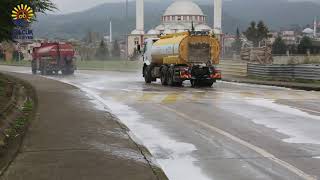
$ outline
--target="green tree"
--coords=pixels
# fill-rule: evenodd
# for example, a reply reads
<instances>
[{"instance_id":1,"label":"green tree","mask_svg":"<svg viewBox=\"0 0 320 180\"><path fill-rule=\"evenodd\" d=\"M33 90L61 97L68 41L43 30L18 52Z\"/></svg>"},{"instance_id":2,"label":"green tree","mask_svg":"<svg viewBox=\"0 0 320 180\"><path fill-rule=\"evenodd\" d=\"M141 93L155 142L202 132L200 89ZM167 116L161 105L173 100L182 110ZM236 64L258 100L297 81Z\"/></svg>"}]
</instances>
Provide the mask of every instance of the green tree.
<instances>
[{"instance_id":1,"label":"green tree","mask_svg":"<svg viewBox=\"0 0 320 180\"><path fill-rule=\"evenodd\" d=\"M268 34L269 32L268 28L264 23L263 21L259 21L258 25L257 26L256 22L252 21L250 24L250 25L244 33L248 40L254 43L252 44L256 47L260 44L258 43L265 39L268 38Z\"/></svg>"},{"instance_id":2,"label":"green tree","mask_svg":"<svg viewBox=\"0 0 320 180\"><path fill-rule=\"evenodd\" d=\"M273 54L277 54L281 55L282 54L286 54L287 48L287 46L281 37L279 35L279 38L278 36L272 46L272 52Z\"/></svg>"},{"instance_id":3,"label":"green tree","mask_svg":"<svg viewBox=\"0 0 320 180\"><path fill-rule=\"evenodd\" d=\"M237 28L236 33L236 38L232 45L232 49L238 54L240 54L240 53L242 46L241 36L240 33L239 28Z\"/></svg>"},{"instance_id":4,"label":"green tree","mask_svg":"<svg viewBox=\"0 0 320 180\"><path fill-rule=\"evenodd\" d=\"M253 42L253 45L256 46L258 45L258 40L256 23L253 20L250 24L250 25L244 33L246 37L249 41Z\"/></svg>"},{"instance_id":5,"label":"green tree","mask_svg":"<svg viewBox=\"0 0 320 180\"><path fill-rule=\"evenodd\" d=\"M257 27L257 34L258 42L262 42L261 41L268 38L269 29L268 28L264 23L263 21L259 21Z\"/></svg>"},{"instance_id":6,"label":"green tree","mask_svg":"<svg viewBox=\"0 0 320 180\"><path fill-rule=\"evenodd\" d=\"M113 44L113 51L112 55L115 57L119 58L120 56L120 49L119 45L118 40L115 40Z\"/></svg>"},{"instance_id":7,"label":"green tree","mask_svg":"<svg viewBox=\"0 0 320 180\"><path fill-rule=\"evenodd\" d=\"M45 12L54 10L56 8L55 4L50 1L52 0L31 0L33 1L27 0L1 0L0 3L0 42L9 40L13 40L12 39L11 33L15 26L13 23L11 15L12 12L11 12L14 7L21 3L29 5L34 10L35 16L39 13L45 13ZM34 17L33 22L35 19Z\"/></svg>"},{"instance_id":8,"label":"green tree","mask_svg":"<svg viewBox=\"0 0 320 180\"><path fill-rule=\"evenodd\" d=\"M308 50L311 50L312 46L312 41L309 37L305 36L301 39L299 46L298 44L298 53L302 54L306 54Z\"/></svg>"},{"instance_id":9,"label":"green tree","mask_svg":"<svg viewBox=\"0 0 320 180\"><path fill-rule=\"evenodd\" d=\"M108 59L109 55L109 53L108 49L105 44L103 40L101 40L99 47L96 52L96 53L95 57L99 60L104 60Z\"/></svg>"}]
</instances>

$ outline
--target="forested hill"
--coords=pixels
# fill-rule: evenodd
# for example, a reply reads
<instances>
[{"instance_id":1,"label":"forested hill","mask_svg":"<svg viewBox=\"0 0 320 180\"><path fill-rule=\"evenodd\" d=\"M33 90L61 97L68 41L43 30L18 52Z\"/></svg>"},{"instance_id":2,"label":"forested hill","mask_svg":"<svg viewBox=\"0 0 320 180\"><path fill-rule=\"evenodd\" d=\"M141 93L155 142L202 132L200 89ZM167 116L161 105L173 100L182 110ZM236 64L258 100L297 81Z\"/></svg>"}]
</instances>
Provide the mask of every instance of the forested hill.
<instances>
[{"instance_id":1,"label":"forested hill","mask_svg":"<svg viewBox=\"0 0 320 180\"><path fill-rule=\"evenodd\" d=\"M311 2L289 2L285 0L235 0L231 1L225 1L223 4L223 28L224 32L229 32L234 33L238 26L243 30L251 20L263 20L273 29L277 29L295 24L303 26L312 23L314 16L320 16L320 4ZM124 3L108 3L80 12L62 15L40 15L38 18L38 22L34 23L33 28L37 37L62 38L83 38L88 31L101 32L107 32L108 28L108 24L107 19L112 17L113 21L114 34L118 39L125 34L126 30L125 6ZM160 1L147 1L145 4L145 26L147 30L156 26L160 23L160 17L172 1L168 0L164 0ZM212 27L213 17L213 5L207 0L203 0L197 2L208 17L208 24ZM133 30L135 26L135 2L129 2L129 30Z\"/></svg>"}]
</instances>

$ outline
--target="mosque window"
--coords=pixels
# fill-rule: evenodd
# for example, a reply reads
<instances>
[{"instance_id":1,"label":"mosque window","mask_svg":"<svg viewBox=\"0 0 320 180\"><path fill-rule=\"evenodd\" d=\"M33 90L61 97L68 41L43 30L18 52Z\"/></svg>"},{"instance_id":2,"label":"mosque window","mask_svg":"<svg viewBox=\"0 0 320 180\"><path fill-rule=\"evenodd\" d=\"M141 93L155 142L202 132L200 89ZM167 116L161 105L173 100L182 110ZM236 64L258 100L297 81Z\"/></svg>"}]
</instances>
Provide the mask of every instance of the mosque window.
<instances>
[{"instance_id":1,"label":"mosque window","mask_svg":"<svg viewBox=\"0 0 320 180\"><path fill-rule=\"evenodd\" d=\"M187 16L183 16L183 19L184 21L187 20Z\"/></svg>"},{"instance_id":2,"label":"mosque window","mask_svg":"<svg viewBox=\"0 0 320 180\"><path fill-rule=\"evenodd\" d=\"M178 16L178 21L182 20L181 19L181 16Z\"/></svg>"},{"instance_id":3,"label":"mosque window","mask_svg":"<svg viewBox=\"0 0 320 180\"><path fill-rule=\"evenodd\" d=\"M135 38L134 41L135 45L138 45L139 43L139 38Z\"/></svg>"},{"instance_id":4,"label":"mosque window","mask_svg":"<svg viewBox=\"0 0 320 180\"><path fill-rule=\"evenodd\" d=\"M172 16L172 20L175 21L175 16Z\"/></svg>"}]
</instances>

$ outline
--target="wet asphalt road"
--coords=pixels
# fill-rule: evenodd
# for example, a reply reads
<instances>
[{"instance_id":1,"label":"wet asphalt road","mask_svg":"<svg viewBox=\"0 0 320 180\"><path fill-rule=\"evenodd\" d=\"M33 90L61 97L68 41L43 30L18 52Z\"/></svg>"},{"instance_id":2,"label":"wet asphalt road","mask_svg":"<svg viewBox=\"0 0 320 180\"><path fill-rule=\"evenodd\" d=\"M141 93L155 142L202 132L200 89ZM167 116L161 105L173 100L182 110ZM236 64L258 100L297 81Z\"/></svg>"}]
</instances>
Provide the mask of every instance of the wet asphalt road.
<instances>
[{"instance_id":1,"label":"wet asphalt road","mask_svg":"<svg viewBox=\"0 0 320 180\"><path fill-rule=\"evenodd\" d=\"M204 180L208 179L221 180L251 180L259 179L267 180L271 179L278 180L320 179L320 92L301 91L275 87L222 82L216 83L213 88L191 88L189 83L185 83L184 87L162 87L159 82L146 86L138 73L89 71L78 71L76 75L67 77L58 76L50 77L76 86L87 92L89 96L105 105L107 110L112 111L122 122L128 126L134 136L148 148L170 179L187 180L191 179ZM1 70L29 73L29 68L7 67L0 67Z\"/></svg>"}]
</instances>

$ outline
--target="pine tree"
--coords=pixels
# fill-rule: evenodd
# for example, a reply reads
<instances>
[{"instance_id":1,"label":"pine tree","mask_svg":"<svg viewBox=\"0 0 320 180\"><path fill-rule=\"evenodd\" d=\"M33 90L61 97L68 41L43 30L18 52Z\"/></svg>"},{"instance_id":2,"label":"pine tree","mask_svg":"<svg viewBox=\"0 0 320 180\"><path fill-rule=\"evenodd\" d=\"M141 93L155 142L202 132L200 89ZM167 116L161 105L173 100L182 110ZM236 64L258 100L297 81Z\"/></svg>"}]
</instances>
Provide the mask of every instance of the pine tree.
<instances>
[{"instance_id":1,"label":"pine tree","mask_svg":"<svg viewBox=\"0 0 320 180\"><path fill-rule=\"evenodd\" d=\"M119 45L118 40L115 40L113 44L113 54L112 52L113 57L115 57L119 58L120 56L120 49Z\"/></svg>"},{"instance_id":2,"label":"pine tree","mask_svg":"<svg viewBox=\"0 0 320 180\"><path fill-rule=\"evenodd\" d=\"M298 44L298 52L301 54L306 54L308 50L311 50L312 46L312 41L309 37L305 36L301 39L299 46Z\"/></svg>"},{"instance_id":3,"label":"pine tree","mask_svg":"<svg viewBox=\"0 0 320 180\"><path fill-rule=\"evenodd\" d=\"M98 60L104 60L108 59L109 55L108 49L105 44L103 40L101 40L99 47L96 52L96 55L95 55Z\"/></svg>"},{"instance_id":4,"label":"pine tree","mask_svg":"<svg viewBox=\"0 0 320 180\"><path fill-rule=\"evenodd\" d=\"M238 27L236 33L236 38L232 45L232 49L237 53L235 54L240 54L240 53L242 46L242 44L240 32Z\"/></svg>"},{"instance_id":5,"label":"pine tree","mask_svg":"<svg viewBox=\"0 0 320 180\"><path fill-rule=\"evenodd\" d=\"M268 28L264 23L263 21L259 21L258 25L257 26L257 38L258 42L262 42L261 41L266 39L268 38L268 34L269 32Z\"/></svg>"},{"instance_id":6,"label":"pine tree","mask_svg":"<svg viewBox=\"0 0 320 180\"><path fill-rule=\"evenodd\" d=\"M279 35L279 38L278 36L272 46L272 53L275 54L279 55L286 54L287 48L287 46L281 37Z\"/></svg>"},{"instance_id":7,"label":"pine tree","mask_svg":"<svg viewBox=\"0 0 320 180\"><path fill-rule=\"evenodd\" d=\"M252 21L250 24L250 25L246 31L245 30L245 35L249 41L253 42L254 47L257 47L261 41L267 38L268 38L268 34L269 32L268 28L264 23L263 21L259 21L258 25L257 26L256 22Z\"/></svg>"},{"instance_id":8,"label":"pine tree","mask_svg":"<svg viewBox=\"0 0 320 180\"><path fill-rule=\"evenodd\" d=\"M250 41L253 42L253 45L256 46L258 45L257 30L256 24L253 20L250 24L250 25L247 30L246 30L244 34L245 34L246 38Z\"/></svg>"}]
</instances>

